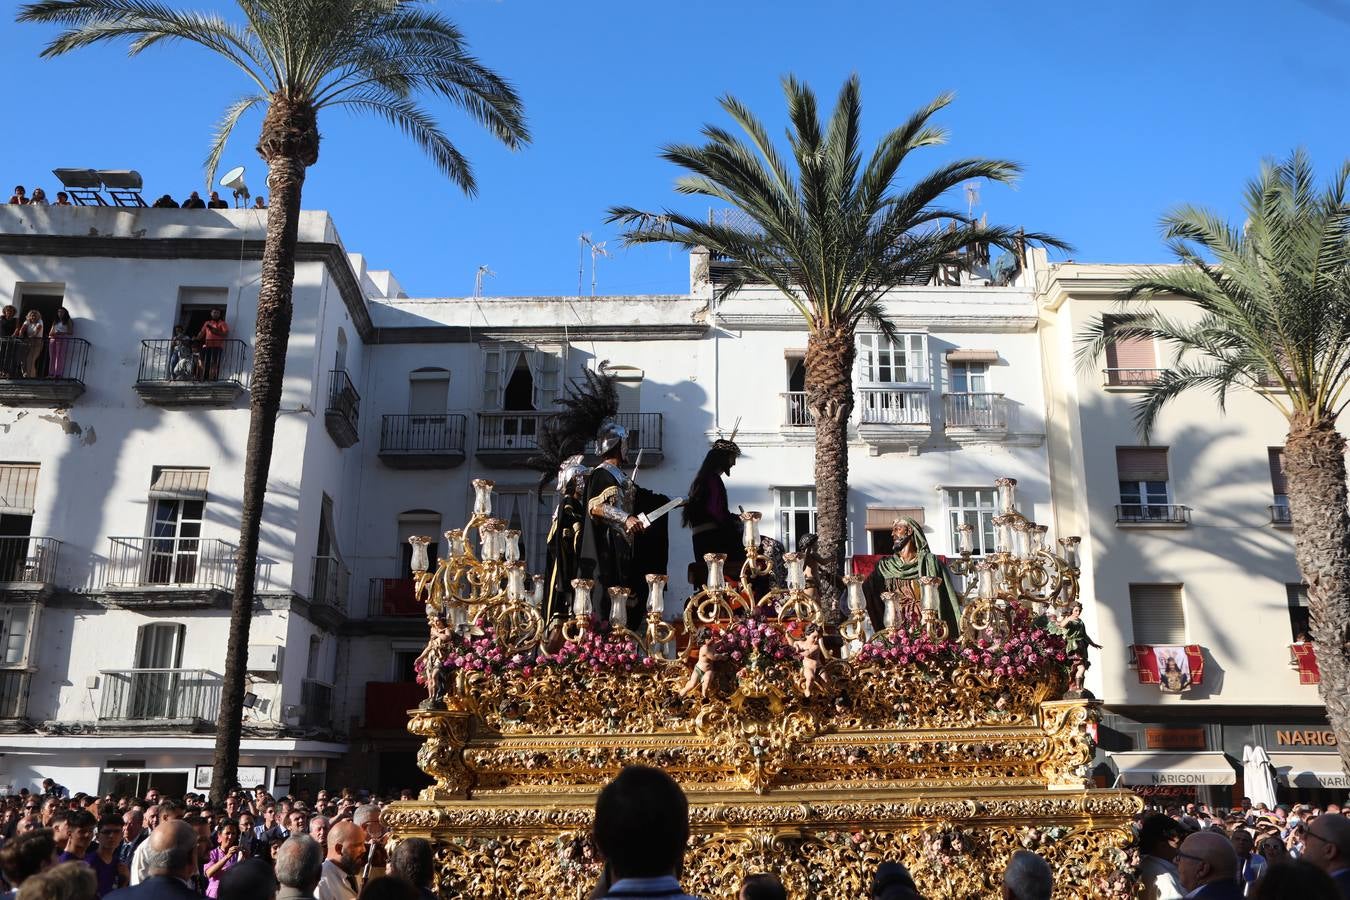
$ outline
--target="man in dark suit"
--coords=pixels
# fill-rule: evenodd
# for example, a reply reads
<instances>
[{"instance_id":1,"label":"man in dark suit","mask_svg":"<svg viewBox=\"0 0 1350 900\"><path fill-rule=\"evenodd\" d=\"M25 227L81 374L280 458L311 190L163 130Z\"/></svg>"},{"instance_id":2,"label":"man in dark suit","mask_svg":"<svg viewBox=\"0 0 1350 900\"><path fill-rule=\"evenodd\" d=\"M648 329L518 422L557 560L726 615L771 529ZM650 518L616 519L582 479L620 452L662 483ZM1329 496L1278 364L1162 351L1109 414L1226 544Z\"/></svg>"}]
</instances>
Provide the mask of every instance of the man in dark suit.
<instances>
[{"instance_id":1,"label":"man in dark suit","mask_svg":"<svg viewBox=\"0 0 1350 900\"><path fill-rule=\"evenodd\" d=\"M1305 845L1303 858L1327 872L1335 883L1343 900L1350 900L1350 819L1341 814L1327 813L1311 821L1305 828Z\"/></svg>"},{"instance_id":2,"label":"man in dark suit","mask_svg":"<svg viewBox=\"0 0 1350 900\"><path fill-rule=\"evenodd\" d=\"M1176 862L1182 887L1188 892L1185 896L1188 900L1241 900L1243 893L1237 882L1237 855L1230 840L1222 834L1211 832L1198 832L1187 837L1177 853Z\"/></svg>"},{"instance_id":3,"label":"man in dark suit","mask_svg":"<svg viewBox=\"0 0 1350 900\"><path fill-rule=\"evenodd\" d=\"M137 885L114 891L106 896L103 900L197 900L200 896L192 886L192 879L197 871L197 835L192 825L180 819L172 819L156 827L148 839L150 877Z\"/></svg>"}]
</instances>

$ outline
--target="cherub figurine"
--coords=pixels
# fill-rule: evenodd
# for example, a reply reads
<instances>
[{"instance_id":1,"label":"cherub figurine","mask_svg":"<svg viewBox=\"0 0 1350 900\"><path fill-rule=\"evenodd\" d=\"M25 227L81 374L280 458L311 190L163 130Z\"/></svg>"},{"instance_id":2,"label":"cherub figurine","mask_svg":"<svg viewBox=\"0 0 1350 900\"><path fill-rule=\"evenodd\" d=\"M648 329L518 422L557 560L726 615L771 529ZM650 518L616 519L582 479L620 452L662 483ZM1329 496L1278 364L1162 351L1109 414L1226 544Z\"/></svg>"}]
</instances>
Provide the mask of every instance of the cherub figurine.
<instances>
[{"instance_id":1,"label":"cherub figurine","mask_svg":"<svg viewBox=\"0 0 1350 900\"><path fill-rule=\"evenodd\" d=\"M445 691L445 674L444 665L450 654L451 648L452 631L442 617L434 616L430 621L431 633L428 643L418 658L426 685L428 694L427 699L420 704L422 709L436 709Z\"/></svg>"},{"instance_id":2,"label":"cherub figurine","mask_svg":"<svg viewBox=\"0 0 1350 900\"><path fill-rule=\"evenodd\" d=\"M822 687L826 687L828 683L826 674L822 667L826 660L827 656L818 627L813 625L808 627L802 638L791 642L792 646L799 652L802 666L803 693L806 698L810 698L813 686L818 684Z\"/></svg>"},{"instance_id":3,"label":"cherub figurine","mask_svg":"<svg viewBox=\"0 0 1350 900\"><path fill-rule=\"evenodd\" d=\"M713 680L713 670L715 663L721 659L721 655L715 653L707 636L699 646L697 660L684 687L679 692L679 697L687 696L697 689L702 697L707 697Z\"/></svg>"}]
</instances>

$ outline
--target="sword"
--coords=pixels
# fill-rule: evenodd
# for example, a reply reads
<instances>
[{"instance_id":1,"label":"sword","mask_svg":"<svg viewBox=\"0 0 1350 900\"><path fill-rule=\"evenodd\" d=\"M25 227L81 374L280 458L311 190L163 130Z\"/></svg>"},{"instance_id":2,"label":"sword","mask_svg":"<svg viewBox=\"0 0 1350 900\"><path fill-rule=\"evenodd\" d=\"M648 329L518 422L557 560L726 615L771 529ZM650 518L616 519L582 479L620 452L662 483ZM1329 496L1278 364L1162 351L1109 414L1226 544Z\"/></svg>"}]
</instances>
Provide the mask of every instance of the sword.
<instances>
[{"instance_id":1,"label":"sword","mask_svg":"<svg viewBox=\"0 0 1350 900\"><path fill-rule=\"evenodd\" d=\"M644 450L640 448L631 473L629 477L631 482L636 483L636 477L639 470L642 457Z\"/></svg>"},{"instance_id":2,"label":"sword","mask_svg":"<svg viewBox=\"0 0 1350 900\"><path fill-rule=\"evenodd\" d=\"M665 504L648 513L640 513L636 516L645 528L651 527L652 523L660 519L675 509L684 505L686 501L684 497L678 497L671 500Z\"/></svg>"}]
</instances>

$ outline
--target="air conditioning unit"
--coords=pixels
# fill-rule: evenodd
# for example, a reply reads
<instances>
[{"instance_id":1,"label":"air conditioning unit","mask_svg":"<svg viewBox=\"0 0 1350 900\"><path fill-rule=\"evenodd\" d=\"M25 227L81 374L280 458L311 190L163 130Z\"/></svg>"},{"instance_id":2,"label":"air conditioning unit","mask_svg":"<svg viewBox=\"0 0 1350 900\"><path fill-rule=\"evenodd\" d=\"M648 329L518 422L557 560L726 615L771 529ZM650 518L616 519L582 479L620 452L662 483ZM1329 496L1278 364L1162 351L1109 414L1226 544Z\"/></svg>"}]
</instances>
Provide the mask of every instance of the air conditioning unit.
<instances>
[{"instance_id":1,"label":"air conditioning unit","mask_svg":"<svg viewBox=\"0 0 1350 900\"><path fill-rule=\"evenodd\" d=\"M283 647L279 645L251 644L248 648L248 658L247 667L249 672L254 674L279 676L282 668Z\"/></svg>"}]
</instances>

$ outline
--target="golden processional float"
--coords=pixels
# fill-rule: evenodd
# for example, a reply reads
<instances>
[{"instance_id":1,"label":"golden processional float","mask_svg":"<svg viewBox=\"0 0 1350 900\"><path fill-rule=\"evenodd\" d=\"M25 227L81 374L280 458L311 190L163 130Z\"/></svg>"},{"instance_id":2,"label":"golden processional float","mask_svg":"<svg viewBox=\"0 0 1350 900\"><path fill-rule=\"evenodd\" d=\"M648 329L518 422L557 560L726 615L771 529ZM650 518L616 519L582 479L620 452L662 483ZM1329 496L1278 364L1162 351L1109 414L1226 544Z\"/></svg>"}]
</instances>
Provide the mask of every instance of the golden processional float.
<instances>
[{"instance_id":1,"label":"golden processional float","mask_svg":"<svg viewBox=\"0 0 1350 900\"><path fill-rule=\"evenodd\" d=\"M435 781L414 801L395 803L385 815L394 840L418 835L433 841L440 896L475 898L586 898L602 872L589 832L597 790L628 764L647 764L670 772L689 796L692 835L681 883L689 893L732 899L749 873L776 872L794 898L863 898L878 864L903 861L927 898L1000 897L1002 871L1014 850L1040 853L1056 871L1056 897L1130 896L1133 886L1129 861L1130 819L1143 805L1133 793L1088 786L1098 703L1067 696L1069 657L1043 613L1067 608L1078 599L1078 537L1047 544L1045 529L1016 512L1013 479L1000 479L995 553L975 559L971 525L960 526L960 557L947 562L962 583L958 634L939 617L939 579L924 579L917 604L887 592L885 629L870 634L860 576L846 576L847 618L835 624L805 580L803 559L786 554L787 584L756 597L747 585L771 568L759 547L759 513L743 513L746 560L738 590L727 584L721 555L709 554L706 585L688 601L681 624L664 621L666 576L648 575L646 634L594 621L591 581L575 580L572 616L557 635L543 619L543 579L536 575L528 592L518 534L492 515L492 482L476 480L474 511L466 527L446 532L448 554L430 569L425 536L412 538L415 587L427 605L432 637L419 662L430 699L410 714L409 730L425 739L417 763ZM827 629L843 638L843 659L824 653L820 637ZM686 652L672 659L680 632L688 636ZM616 588L614 609L632 599Z\"/></svg>"}]
</instances>

